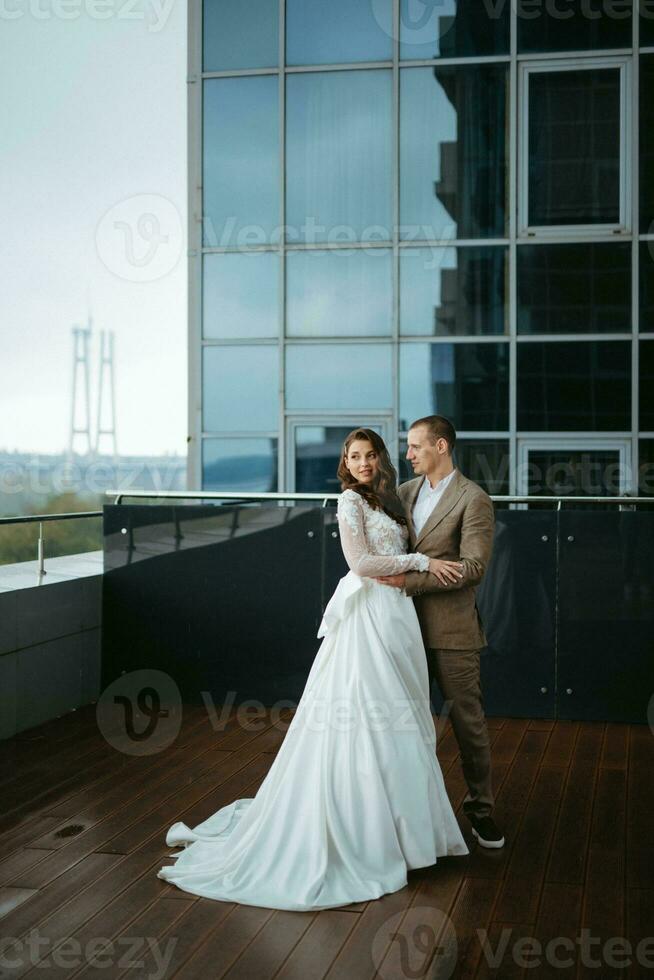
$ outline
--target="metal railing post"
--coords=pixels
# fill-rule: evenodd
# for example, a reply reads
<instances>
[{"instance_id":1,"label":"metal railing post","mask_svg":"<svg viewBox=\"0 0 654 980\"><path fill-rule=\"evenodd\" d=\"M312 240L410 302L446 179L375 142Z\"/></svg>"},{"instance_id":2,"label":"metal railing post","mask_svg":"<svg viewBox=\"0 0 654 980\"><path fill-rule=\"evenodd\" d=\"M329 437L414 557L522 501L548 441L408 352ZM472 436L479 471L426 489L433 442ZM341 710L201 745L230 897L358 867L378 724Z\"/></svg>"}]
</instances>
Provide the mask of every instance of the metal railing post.
<instances>
[{"instance_id":1,"label":"metal railing post","mask_svg":"<svg viewBox=\"0 0 654 980\"><path fill-rule=\"evenodd\" d=\"M38 574L40 576L45 575L46 571L44 567L44 547L43 526L43 522L39 520L39 534L37 546Z\"/></svg>"}]
</instances>

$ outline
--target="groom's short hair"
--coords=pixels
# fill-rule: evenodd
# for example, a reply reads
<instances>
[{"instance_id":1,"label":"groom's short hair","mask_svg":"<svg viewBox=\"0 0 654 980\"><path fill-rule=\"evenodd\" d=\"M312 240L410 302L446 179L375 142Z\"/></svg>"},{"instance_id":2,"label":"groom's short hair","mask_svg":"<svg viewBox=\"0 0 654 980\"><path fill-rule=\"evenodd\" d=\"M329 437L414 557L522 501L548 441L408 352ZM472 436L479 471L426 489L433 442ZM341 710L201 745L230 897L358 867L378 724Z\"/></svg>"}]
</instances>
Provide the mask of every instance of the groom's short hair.
<instances>
[{"instance_id":1,"label":"groom's short hair","mask_svg":"<svg viewBox=\"0 0 654 980\"><path fill-rule=\"evenodd\" d=\"M431 442L435 443L438 438L443 438L448 442L449 454L451 455L454 449L456 442L456 431L454 426L446 417L439 415L431 415L419 419L413 422L410 427L411 429L423 426L427 429Z\"/></svg>"}]
</instances>

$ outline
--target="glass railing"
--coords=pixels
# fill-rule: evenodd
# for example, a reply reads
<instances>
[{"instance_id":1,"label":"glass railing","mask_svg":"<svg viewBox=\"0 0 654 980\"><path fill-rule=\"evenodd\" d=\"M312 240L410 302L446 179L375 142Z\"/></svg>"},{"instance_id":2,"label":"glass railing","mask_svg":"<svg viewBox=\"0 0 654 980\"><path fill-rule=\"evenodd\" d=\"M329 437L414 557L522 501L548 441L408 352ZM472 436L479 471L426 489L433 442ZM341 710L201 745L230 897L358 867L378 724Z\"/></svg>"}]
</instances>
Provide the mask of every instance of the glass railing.
<instances>
[{"instance_id":1,"label":"glass railing","mask_svg":"<svg viewBox=\"0 0 654 980\"><path fill-rule=\"evenodd\" d=\"M0 517L0 566L37 561L37 574L43 576L47 574L46 558L71 557L80 554L102 550L103 545L102 526L102 511L76 511L74 512L6 517Z\"/></svg>"},{"instance_id":2,"label":"glass railing","mask_svg":"<svg viewBox=\"0 0 654 980\"><path fill-rule=\"evenodd\" d=\"M103 685L130 669L148 668L166 671L176 682L185 701L255 699L265 705L298 700L320 641L315 637L326 602L347 568L340 547L333 494L162 493L109 491L115 502L104 507ZM651 498L497 497L494 547L491 562L477 592L477 602L489 641L482 655L484 701L489 715L645 722L654 690L654 580L651 559L654 549L654 515ZM549 502L550 509L529 509L532 502Z\"/></svg>"}]
</instances>

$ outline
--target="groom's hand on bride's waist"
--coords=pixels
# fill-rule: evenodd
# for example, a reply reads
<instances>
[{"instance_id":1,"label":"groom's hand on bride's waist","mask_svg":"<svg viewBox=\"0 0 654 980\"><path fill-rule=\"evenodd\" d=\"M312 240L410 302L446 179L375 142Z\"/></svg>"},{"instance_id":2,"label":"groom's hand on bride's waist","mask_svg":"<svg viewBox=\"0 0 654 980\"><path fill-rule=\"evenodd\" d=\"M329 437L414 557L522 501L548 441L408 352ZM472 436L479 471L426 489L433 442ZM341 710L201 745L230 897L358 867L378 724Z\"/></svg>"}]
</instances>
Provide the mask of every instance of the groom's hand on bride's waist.
<instances>
[{"instance_id":1,"label":"groom's hand on bride's waist","mask_svg":"<svg viewBox=\"0 0 654 980\"><path fill-rule=\"evenodd\" d=\"M430 559L430 573L435 576L441 585L445 587L463 579L464 564L460 561L456 561L437 559ZM376 580L383 584L402 589L406 588L406 576L403 572L402 574L377 577Z\"/></svg>"},{"instance_id":2,"label":"groom's hand on bride's waist","mask_svg":"<svg viewBox=\"0 0 654 980\"><path fill-rule=\"evenodd\" d=\"M403 572L402 574L376 577L376 580L381 583L386 585L401 589L405 589L406 576Z\"/></svg>"}]
</instances>

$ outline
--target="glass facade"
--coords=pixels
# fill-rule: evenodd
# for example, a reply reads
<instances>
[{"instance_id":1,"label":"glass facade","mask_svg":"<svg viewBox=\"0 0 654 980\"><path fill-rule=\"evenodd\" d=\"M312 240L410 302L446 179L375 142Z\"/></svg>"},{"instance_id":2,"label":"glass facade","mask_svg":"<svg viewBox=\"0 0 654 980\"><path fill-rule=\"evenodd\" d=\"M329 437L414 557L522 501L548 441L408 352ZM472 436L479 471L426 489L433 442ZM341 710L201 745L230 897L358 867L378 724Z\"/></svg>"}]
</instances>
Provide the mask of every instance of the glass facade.
<instances>
[{"instance_id":1,"label":"glass facade","mask_svg":"<svg viewBox=\"0 0 654 980\"><path fill-rule=\"evenodd\" d=\"M338 490L332 470L342 436L358 423L379 428L405 478L406 429L417 416L436 412L450 416L458 431L457 464L493 494L555 492L564 465L577 475L565 483L580 493L580 473L588 463L620 472L618 481L599 480L597 494L635 492L649 480L654 432L654 6L642 5L636 18L631 0L567 0L561 5L525 0L503 4L464 0L333 0L256 0L247 10L233 0L191 0L189 93L191 201L190 240L190 486L211 489Z\"/></svg>"}]
</instances>

